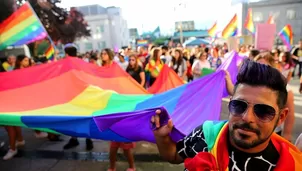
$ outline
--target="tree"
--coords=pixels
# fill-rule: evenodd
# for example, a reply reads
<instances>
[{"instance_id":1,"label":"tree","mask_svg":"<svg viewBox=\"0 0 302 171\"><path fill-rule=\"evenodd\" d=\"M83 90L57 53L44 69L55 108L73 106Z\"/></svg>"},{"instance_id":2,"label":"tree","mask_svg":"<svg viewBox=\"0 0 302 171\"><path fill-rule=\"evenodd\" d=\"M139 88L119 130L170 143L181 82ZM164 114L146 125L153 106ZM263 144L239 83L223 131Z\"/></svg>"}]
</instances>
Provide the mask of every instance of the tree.
<instances>
[{"instance_id":1,"label":"tree","mask_svg":"<svg viewBox=\"0 0 302 171\"><path fill-rule=\"evenodd\" d=\"M27 0L31 5L44 26L52 40L56 42L60 42L64 44L74 42L76 38L90 36L90 30L87 23L84 19L84 17L82 13L73 8L68 12L67 10L60 7L57 4L61 2L61 0ZM2 21L10 15L19 7L26 1L24 0L4 0L5 2L1 0L0 13L1 15L0 22Z\"/></svg>"}]
</instances>

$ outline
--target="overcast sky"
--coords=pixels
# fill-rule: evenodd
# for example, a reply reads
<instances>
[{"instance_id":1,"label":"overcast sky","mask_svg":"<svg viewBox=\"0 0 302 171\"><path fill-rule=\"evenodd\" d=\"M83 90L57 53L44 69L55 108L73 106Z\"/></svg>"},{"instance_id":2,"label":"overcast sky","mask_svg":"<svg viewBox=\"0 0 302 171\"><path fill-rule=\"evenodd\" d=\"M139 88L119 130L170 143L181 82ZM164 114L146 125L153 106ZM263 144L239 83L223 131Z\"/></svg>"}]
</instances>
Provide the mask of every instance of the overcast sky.
<instances>
[{"instance_id":1,"label":"overcast sky","mask_svg":"<svg viewBox=\"0 0 302 171\"><path fill-rule=\"evenodd\" d=\"M211 27L217 19L219 27L222 27L230 20L234 14L234 9L231 8L231 0L62 0L61 6L68 8L74 6L90 5L94 4L98 4L105 7L110 6L117 6L121 8L123 15L127 21L129 28L138 28L139 32L146 31L153 31L159 25L162 31L162 32L169 33L174 31L174 22L184 20L194 20L197 29L203 29ZM181 1L187 7L178 7L175 13L174 9Z\"/></svg>"}]
</instances>

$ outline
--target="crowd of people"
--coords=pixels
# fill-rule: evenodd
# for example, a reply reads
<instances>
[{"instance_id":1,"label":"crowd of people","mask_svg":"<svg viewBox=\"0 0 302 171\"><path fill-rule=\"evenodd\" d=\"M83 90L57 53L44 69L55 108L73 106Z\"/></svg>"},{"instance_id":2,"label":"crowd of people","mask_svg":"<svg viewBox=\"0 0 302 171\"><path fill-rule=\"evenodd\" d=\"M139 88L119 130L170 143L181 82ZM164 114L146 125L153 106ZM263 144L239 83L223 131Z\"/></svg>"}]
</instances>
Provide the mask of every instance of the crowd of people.
<instances>
[{"instance_id":1,"label":"crowd of people","mask_svg":"<svg viewBox=\"0 0 302 171\"><path fill-rule=\"evenodd\" d=\"M68 43L65 47L66 56L80 58L85 61L103 67L109 67L114 64L117 64L144 88L151 87L159 75L164 65L170 67L183 81L188 82L199 79L203 74L203 69L211 69L215 71L226 59L228 51L227 44L212 47L200 46L189 49L178 45L175 47L164 46L158 47L151 44L148 48L141 46L135 51L130 48L125 48L117 52L110 49L88 52L82 55L79 54L75 45ZM270 52L266 51L265 52L259 51L250 46L241 45L239 49L239 55L245 56L250 60L238 66L240 71L236 85L233 84L227 71L225 79L228 91L230 96L234 97L238 96L238 92L242 92L244 88L239 84L246 84L252 86L265 86L273 91L284 91L282 85L274 85L278 83L286 85L295 75L296 66L299 66L298 76L301 78L300 93L302 93L302 39L299 46L290 52L274 49ZM179 163L190 157L194 157L198 152L202 152L208 144L202 141L201 137L192 137L192 134L183 140L176 144L171 142L167 136L173 123L169 123L165 128L155 132L160 153L169 161L173 163ZM286 96L278 97L283 99L282 104L277 104L272 108L264 108L277 115L276 112L286 108L286 112L280 114L280 121L276 122L278 117L268 116L259 116L263 111L257 111L256 104L254 104L254 112L258 118L264 122L272 122L279 123L272 126L268 125L271 130L274 127L275 132L291 142L293 127L295 119L294 112L294 97L293 92L287 85L286 90ZM38 64L31 58L24 55L15 56L11 54L1 66L1 71L6 72L27 68ZM14 157L17 153L17 148L25 145L20 127L10 126L5 126L9 137L9 150L3 159L8 160ZM121 147L124 151L129 163L129 171L135 170L134 163L134 159L130 149L135 147L135 143L123 143L111 142L110 147L110 169L107 171L115 171L116 152ZM270 130L260 129L266 125L258 125L256 126L243 123L237 127L254 132L263 140L259 145L271 137ZM233 134L230 146L235 149L243 149L247 147L237 142L241 140L246 141L252 136L250 132L245 131ZM236 118L236 107L245 106L244 111L250 102L255 103L260 101L252 98L231 101L229 106L231 114L234 109L234 114L230 119ZM59 136L54 134L41 132L35 129L34 133L37 138L44 138L48 137L50 141L55 141L59 140ZM272 72L278 81L264 80L264 77L267 78L267 73L259 73L260 64L265 64L265 71ZM62 148L69 149L78 146L79 143L76 137L72 137L68 143ZM93 143L91 139L86 139L86 144L87 150L93 150ZM249 74L251 69L256 74L264 74L263 78L252 75L248 78L243 74ZM297 146L302 150L301 144L302 135L297 141ZM248 87L247 94L259 90L261 92L260 88L254 90ZM203 129L197 128L194 135L197 135L196 132L203 133ZM287 79L283 82L277 72ZM246 67L242 70L242 66L247 64L251 65L251 68ZM152 121L157 125L158 120L156 116ZM234 119L233 128L237 125ZM195 140L188 141L188 137ZM259 100L263 103L270 103L268 102ZM272 163L276 163L274 158ZM259 107L259 110L265 109ZM197 143L198 147L194 148ZM262 92L265 97L265 92Z\"/></svg>"}]
</instances>

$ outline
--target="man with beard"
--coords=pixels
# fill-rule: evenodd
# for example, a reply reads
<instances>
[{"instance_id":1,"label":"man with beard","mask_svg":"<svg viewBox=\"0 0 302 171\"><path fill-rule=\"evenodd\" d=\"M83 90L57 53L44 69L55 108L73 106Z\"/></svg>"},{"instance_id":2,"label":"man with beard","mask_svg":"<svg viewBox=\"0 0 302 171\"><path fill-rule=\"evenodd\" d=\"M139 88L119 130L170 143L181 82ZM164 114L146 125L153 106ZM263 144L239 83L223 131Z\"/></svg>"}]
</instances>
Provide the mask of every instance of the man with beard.
<instances>
[{"instance_id":1,"label":"man with beard","mask_svg":"<svg viewBox=\"0 0 302 171\"><path fill-rule=\"evenodd\" d=\"M246 59L243 63L238 74L233 96L229 103L229 121L206 121L200 126L193 130L193 132L178 142L173 142L169 135L173 134L175 130L171 119L167 125L161 126L161 112L159 109L151 119L151 121L155 126L154 134L160 154L165 160L176 164L184 162L186 169L190 171L213 170L224 171L228 169L231 171L261 171L282 170L295 171L302 170L302 154L296 147L286 140L274 133L275 128L283 123L288 113L288 109L285 106L287 97L286 80L279 71L269 66L257 63Z\"/></svg>"}]
</instances>

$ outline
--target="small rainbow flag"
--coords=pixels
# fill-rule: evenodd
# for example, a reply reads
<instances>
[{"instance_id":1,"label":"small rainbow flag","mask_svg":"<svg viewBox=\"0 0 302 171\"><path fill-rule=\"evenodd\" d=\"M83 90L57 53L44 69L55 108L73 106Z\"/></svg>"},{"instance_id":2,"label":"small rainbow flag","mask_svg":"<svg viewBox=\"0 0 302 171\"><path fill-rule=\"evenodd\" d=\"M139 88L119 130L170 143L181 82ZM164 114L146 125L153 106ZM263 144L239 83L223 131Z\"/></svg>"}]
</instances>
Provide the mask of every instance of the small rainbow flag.
<instances>
[{"instance_id":1,"label":"small rainbow flag","mask_svg":"<svg viewBox=\"0 0 302 171\"><path fill-rule=\"evenodd\" d=\"M55 49L54 49L53 45L50 45L48 49L47 49L45 54L47 59L49 60L53 60L54 58Z\"/></svg>"},{"instance_id":2,"label":"small rainbow flag","mask_svg":"<svg viewBox=\"0 0 302 171\"><path fill-rule=\"evenodd\" d=\"M15 12L0 24L0 50L4 49L9 46L15 46L27 44L44 38L47 37L47 34L39 19L37 17L35 13L28 2L22 6Z\"/></svg>"},{"instance_id":3,"label":"small rainbow flag","mask_svg":"<svg viewBox=\"0 0 302 171\"><path fill-rule=\"evenodd\" d=\"M214 24L208 31L209 36L214 37L216 37L217 29L217 22L214 23Z\"/></svg>"},{"instance_id":4,"label":"small rainbow flag","mask_svg":"<svg viewBox=\"0 0 302 171\"><path fill-rule=\"evenodd\" d=\"M148 44L148 40L138 40L137 43L138 46L143 46Z\"/></svg>"},{"instance_id":5,"label":"small rainbow flag","mask_svg":"<svg viewBox=\"0 0 302 171\"><path fill-rule=\"evenodd\" d=\"M271 15L270 15L267 22L269 24L274 24L275 22L274 21L274 17Z\"/></svg>"},{"instance_id":6,"label":"small rainbow flag","mask_svg":"<svg viewBox=\"0 0 302 171\"><path fill-rule=\"evenodd\" d=\"M224 29L222 33L222 37L226 39L229 37L232 37L237 35L238 31L238 21L237 14L235 14L231 21L228 24Z\"/></svg>"},{"instance_id":7,"label":"small rainbow flag","mask_svg":"<svg viewBox=\"0 0 302 171\"><path fill-rule=\"evenodd\" d=\"M289 51L292 47L293 43L293 33L291 25L287 24L278 34L281 39L282 39L283 42L287 47Z\"/></svg>"},{"instance_id":8,"label":"small rainbow flag","mask_svg":"<svg viewBox=\"0 0 302 171\"><path fill-rule=\"evenodd\" d=\"M251 7L248 11L248 16L247 14L246 20L244 26L245 28L253 34L255 33L255 29L252 16L252 11Z\"/></svg>"}]
</instances>

